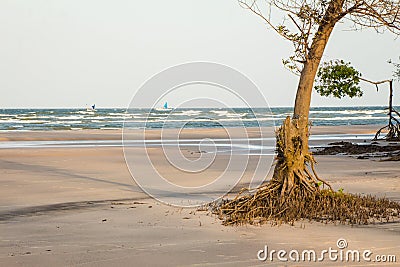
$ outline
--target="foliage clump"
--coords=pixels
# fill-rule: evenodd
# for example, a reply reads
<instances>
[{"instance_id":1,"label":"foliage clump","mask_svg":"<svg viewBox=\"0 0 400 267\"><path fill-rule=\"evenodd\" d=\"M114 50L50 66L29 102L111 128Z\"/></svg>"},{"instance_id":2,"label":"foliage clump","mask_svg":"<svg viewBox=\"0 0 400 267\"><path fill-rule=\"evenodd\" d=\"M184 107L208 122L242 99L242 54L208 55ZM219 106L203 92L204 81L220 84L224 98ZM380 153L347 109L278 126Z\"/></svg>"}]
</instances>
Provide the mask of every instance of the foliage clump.
<instances>
[{"instance_id":1,"label":"foliage clump","mask_svg":"<svg viewBox=\"0 0 400 267\"><path fill-rule=\"evenodd\" d=\"M361 97L363 93L359 85L361 73L358 71L348 63L347 63L342 60L332 60L334 61L325 62L322 64L317 73L315 89L321 96L332 96L338 98L342 98L346 96L352 97Z\"/></svg>"}]
</instances>

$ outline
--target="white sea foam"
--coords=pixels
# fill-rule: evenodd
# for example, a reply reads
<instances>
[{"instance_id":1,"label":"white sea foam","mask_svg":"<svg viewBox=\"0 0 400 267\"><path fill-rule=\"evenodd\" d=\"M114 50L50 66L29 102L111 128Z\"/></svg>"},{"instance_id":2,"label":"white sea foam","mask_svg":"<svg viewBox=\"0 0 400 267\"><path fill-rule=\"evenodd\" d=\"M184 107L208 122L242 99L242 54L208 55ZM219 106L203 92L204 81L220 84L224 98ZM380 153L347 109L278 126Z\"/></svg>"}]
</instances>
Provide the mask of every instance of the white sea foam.
<instances>
[{"instance_id":1,"label":"white sea foam","mask_svg":"<svg viewBox=\"0 0 400 267\"><path fill-rule=\"evenodd\" d=\"M185 111L178 112L174 112L170 115L177 116L196 116L202 113L202 111L200 110L183 110Z\"/></svg>"},{"instance_id":2,"label":"white sea foam","mask_svg":"<svg viewBox=\"0 0 400 267\"><path fill-rule=\"evenodd\" d=\"M311 109L310 114L372 114L386 114L387 112L387 110L382 109L378 109L376 110L312 110Z\"/></svg>"},{"instance_id":3,"label":"white sea foam","mask_svg":"<svg viewBox=\"0 0 400 267\"><path fill-rule=\"evenodd\" d=\"M219 116L224 116L230 112L226 110L211 110L211 112L217 114Z\"/></svg>"},{"instance_id":4,"label":"white sea foam","mask_svg":"<svg viewBox=\"0 0 400 267\"><path fill-rule=\"evenodd\" d=\"M331 121L337 121L354 120L377 120L386 119L386 117L382 117L364 116L358 116L356 117L342 117L324 118L319 118L311 117L310 120Z\"/></svg>"}]
</instances>

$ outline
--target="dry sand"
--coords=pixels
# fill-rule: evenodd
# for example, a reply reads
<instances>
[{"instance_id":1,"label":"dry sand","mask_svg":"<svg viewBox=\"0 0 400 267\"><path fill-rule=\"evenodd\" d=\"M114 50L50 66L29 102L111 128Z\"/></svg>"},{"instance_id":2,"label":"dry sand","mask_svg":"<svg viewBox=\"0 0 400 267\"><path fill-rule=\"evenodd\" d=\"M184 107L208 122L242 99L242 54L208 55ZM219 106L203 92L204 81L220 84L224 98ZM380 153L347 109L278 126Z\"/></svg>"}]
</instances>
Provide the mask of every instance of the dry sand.
<instances>
[{"instance_id":1,"label":"dry sand","mask_svg":"<svg viewBox=\"0 0 400 267\"><path fill-rule=\"evenodd\" d=\"M400 262L400 223L360 226L326 225L320 223L298 222L294 226L284 225L277 227L266 225L260 227L252 226L228 227L222 226L219 220L205 212L168 206L149 197L139 188L131 177L125 162L122 147L56 148L47 147L43 148L22 148L0 149L0 266L189 266L261 266L269 264L279 266L288 264L277 260L264 262L257 260L257 252L266 245L272 250L311 249L318 251L331 247L336 250L336 241L340 238L346 238L349 249L371 249L375 255L395 255ZM400 167L398 162L381 162L369 159L360 160L347 156L317 156L319 174L331 183L335 189L344 188L347 192L381 195L400 202ZM45 140L121 140L120 131L61 131L57 132L0 132L0 141ZM351 133L355 134L374 133L377 127L313 127L313 134L324 133ZM225 132L213 129L182 132L182 138L220 138L226 136ZM355 265L385 266L385 264L373 262L333 262L327 259L314 265ZM151 148L151 155L168 172L168 164L162 160L161 148ZM185 173L173 173L175 181L185 183ZM154 130L148 133L146 138L157 139L160 133ZM216 162L216 166L223 166L224 156ZM207 177L198 176L196 182L207 181ZM309 266L309 262L299 262L295 266ZM258 137L257 132L252 131L251 136ZM132 136L141 134L132 132ZM232 177L237 174L232 170Z\"/></svg>"}]
</instances>

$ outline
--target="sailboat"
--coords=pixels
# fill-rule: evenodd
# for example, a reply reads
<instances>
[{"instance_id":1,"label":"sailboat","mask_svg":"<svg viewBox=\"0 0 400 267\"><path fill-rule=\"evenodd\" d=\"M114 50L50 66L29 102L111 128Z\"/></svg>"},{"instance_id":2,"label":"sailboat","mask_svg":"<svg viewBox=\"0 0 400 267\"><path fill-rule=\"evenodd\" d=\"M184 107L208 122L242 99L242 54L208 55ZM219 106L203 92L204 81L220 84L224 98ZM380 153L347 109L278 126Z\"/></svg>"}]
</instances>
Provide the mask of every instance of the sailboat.
<instances>
[{"instance_id":1,"label":"sailboat","mask_svg":"<svg viewBox=\"0 0 400 267\"><path fill-rule=\"evenodd\" d=\"M168 102L165 102L162 108L158 108L155 110L160 111L169 111L173 109L168 107Z\"/></svg>"},{"instance_id":2,"label":"sailboat","mask_svg":"<svg viewBox=\"0 0 400 267\"><path fill-rule=\"evenodd\" d=\"M92 111L90 112L96 111L95 107L96 107L94 103L93 105L87 108L86 111Z\"/></svg>"}]
</instances>

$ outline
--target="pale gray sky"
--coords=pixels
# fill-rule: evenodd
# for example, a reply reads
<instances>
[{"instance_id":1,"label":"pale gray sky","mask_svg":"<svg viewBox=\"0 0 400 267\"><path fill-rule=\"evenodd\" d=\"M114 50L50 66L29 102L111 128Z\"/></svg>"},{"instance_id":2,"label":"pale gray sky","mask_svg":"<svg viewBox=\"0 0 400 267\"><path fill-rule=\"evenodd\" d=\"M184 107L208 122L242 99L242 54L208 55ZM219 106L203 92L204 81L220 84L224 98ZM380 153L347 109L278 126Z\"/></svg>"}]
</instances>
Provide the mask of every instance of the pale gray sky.
<instances>
[{"instance_id":1,"label":"pale gray sky","mask_svg":"<svg viewBox=\"0 0 400 267\"><path fill-rule=\"evenodd\" d=\"M100 107L126 107L133 94L146 79L169 66L192 61L210 61L228 65L242 72L254 81L261 89L271 106L292 106L298 78L283 68L280 60L291 55L291 45L269 30L261 20L249 12L239 7L236 0L189 0L149 1L127 0L112 1L94 0L58 0L36 1L2 0L0 4L0 107L81 107L94 102ZM362 72L364 77L372 79L388 79L393 70L386 60L400 57L399 41L391 34L378 35L369 29L363 32L343 31L345 25L340 25L335 31L326 51L326 60L340 58L351 62ZM380 94L372 86L364 84L365 96L360 99L334 100L313 95L312 106L365 105L386 105L388 89L384 88ZM400 83L395 83L395 102L400 105Z\"/></svg>"}]
</instances>

